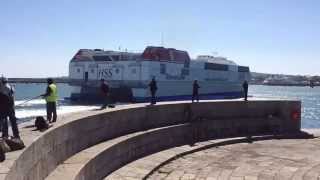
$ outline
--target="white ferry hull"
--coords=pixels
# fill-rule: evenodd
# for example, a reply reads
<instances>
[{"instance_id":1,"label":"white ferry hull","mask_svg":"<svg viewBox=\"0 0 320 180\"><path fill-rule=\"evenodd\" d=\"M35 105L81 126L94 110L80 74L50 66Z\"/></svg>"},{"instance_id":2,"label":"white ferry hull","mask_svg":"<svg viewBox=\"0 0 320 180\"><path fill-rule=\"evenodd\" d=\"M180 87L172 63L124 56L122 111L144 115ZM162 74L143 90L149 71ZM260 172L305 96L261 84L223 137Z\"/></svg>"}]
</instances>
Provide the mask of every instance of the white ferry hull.
<instances>
[{"instance_id":1,"label":"white ferry hull","mask_svg":"<svg viewBox=\"0 0 320 180\"><path fill-rule=\"evenodd\" d=\"M72 93L71 100L88 101L101 101L102 99L99 93L100 79L104 79L111 88L110 97L113 101L145 102L150 100L150 93L148 85L153 77L156 79L158 89L156 93L157 101L180 100L188 100L192 98L193 81L197 80L200 87L199 92L200 99L211 99L238 98L243 96L242 84L244 80L249 80L250 76L249 67L239 66L232 62L223 58L217 58L206 56L200 58L212 58L217 62L212 62L205 60L191 60L186 52L173 49L168 49L161 47L148 47L142 54L122 52L95 50L80 50L71 61L69 67L69 78L76 80L69 85L76 87Z\"/></svg>"},{"instance_id":2,"label":"white ferry hull","mask_svg":"<svg viewBox=\"0 0 320 180\"><path fill-rule=\"evenodd\" d=\"M191 100L192 96L192 86L193 82L191 81L184 82L176 81L171 81L169 82L157 82L158 89L156 93L156 97L158 101L163 101L184 100ZM234 98L238 98L243 97L243 93L242 88L240 84L236 84L214 83L204 83L199 82L200 87L199 92L199 99L219 99ZM133 98L135 102L143 102L150 101L150 96L151 96L150 92L148 88L132 88Z\"/></svg>"},{"instance_id":3,"label":"white ferry hull","mask_svg":"<svg viewBox=\"0 0 320 180\"><path fill-rule=\"evenodd\" d=\"M180 82L182 81L172 81L168 82L157 82L158 89L156 95L157 101L168 101L187 100L191 100L192 96L192 81ZM200 87L199 92L199 99L223 99L238 98L243 97L243 93L242 89L241 84L212 83L203 83L199 82ZM110 95L113 101L140 102L149 102L151 96L149 88L144 83L138 82L131 82L132 84L136 84L137 86L130 87L126 86L117 87L110 82L108 83L111 87ZM72 95L72 100L81 100L92 101L96 102L102 99L99 94L99 89L98 85L94 86L76 86L78 91L73 91Z\"/></svg>"}]
</instances>

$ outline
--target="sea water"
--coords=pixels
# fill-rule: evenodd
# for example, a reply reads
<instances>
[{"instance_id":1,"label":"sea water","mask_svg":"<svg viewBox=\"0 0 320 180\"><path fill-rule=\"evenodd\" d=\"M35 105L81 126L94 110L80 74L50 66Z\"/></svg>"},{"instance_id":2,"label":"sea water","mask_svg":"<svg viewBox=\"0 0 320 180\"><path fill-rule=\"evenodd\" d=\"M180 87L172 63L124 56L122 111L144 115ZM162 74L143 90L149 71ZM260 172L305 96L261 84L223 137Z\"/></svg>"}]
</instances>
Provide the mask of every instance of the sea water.
<instances>
[{"instance_id":1,"label":"sea water","mask_svg":"<svg viewBox=\"0 0 320 180\"><path fill-rule=\"evenodd\" d=\"M320 128L320 87L316 87L312 88L308 87L299 87L277 86L273 86L251 85L249 88L249 95L254 97L273 98L298 99L302 101L302 128ZM33 83L27 84L21 83L17 83L19 84L14 84L16 91L15 95L16 99L16 115L19 119L19 122L27 121L32 119L37 116L46 116L45 100L41 98L35 99L23 104L20 104L27 100L45 93L47 84L40 84ZM59 84L58 82L57 87L58 87L59 99L57 109L59 115L67 113L75 112L99 108L99 105L76 105L65 99L66 97L70 97L72 87L66 84Z\"/></svg>"},{"instance_id":2,"label":"sea water","mask_svg":"<svg viewBox=\"0 0 320 180\"><path fill-rule=\"evenodd\" d=\"M302 116L301 114L302 122L302 128L320 128L320 87L316 87L312 88L307 86L303 87L285 86L269 86L257 85L253 85L249 87L249 94L255 97L274 98L282 98L296 100L301 100L302 104Z\"/></svg>"},{"instance_id":3,"label":"sea water","mask_svg":"<svg viewBox=\"0 0 320 180\"><path fill-rule=\"evenodd\" d=\"M47 85L42 83L18 83L13 85L15 89L15 100L16 114L19 123L26 121L32 120L37 116L46 116L46 103L44 99L40 97L34 98L46 92ZM58 115L86 110L96 109L100 107L97 105L79 105L73 104L65 98L70 97L72 87L67 84L59 83L58 82L57 86L59 98L57 108L57 113Z\"/></svg>"}]
</instances>

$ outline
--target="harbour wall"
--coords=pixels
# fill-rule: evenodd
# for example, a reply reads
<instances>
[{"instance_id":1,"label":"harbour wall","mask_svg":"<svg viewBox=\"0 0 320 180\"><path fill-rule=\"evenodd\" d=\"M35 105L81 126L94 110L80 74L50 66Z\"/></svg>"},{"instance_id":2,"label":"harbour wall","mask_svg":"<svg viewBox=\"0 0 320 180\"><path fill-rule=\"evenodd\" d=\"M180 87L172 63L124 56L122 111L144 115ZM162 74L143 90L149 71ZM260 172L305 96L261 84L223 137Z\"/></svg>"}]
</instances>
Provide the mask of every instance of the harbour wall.
<instances>
[{"instance_id":1,"label":"harbour wall","mask_svg":"<svg viewBox=\"0 0 320 180\"><path fill-rule=\"evenodd\" d=\"M117 143L88 162L77 175L75 179L100 179L107 175L111 172L134 160L155 152L177 146L210 139L255 135L298 133L301 127L301 101L275 100L254 100L250 101L230 100L222 100L220 101L209 101L198 103L184 103L180 102L170 103L164 103L159 105L153 106L142 104L137 104L116 108L110 111L94 111L83 113L79 115L63 119L52 128L45 132L39 134L29 143L25 149L18 153L13 158L10 169L4 173L1 179L14 180L36 180L45 179L58 165L71 156L87 148L102 142L133 133L137 132L146 131L136 137Z\"/></svg>"},{"instance_id":2,"label":"harbour wall","mask_svg":"<svg viewBox=\"0 0 320 180\"><path fill-rule=\"evenodd\" d=\"M8 79L9 83L47 83L47 78L10 78ZM54 81L57 83L69 83L77 80L72 80L68 78L54 78Z\"/></svg>"}]
</instances>

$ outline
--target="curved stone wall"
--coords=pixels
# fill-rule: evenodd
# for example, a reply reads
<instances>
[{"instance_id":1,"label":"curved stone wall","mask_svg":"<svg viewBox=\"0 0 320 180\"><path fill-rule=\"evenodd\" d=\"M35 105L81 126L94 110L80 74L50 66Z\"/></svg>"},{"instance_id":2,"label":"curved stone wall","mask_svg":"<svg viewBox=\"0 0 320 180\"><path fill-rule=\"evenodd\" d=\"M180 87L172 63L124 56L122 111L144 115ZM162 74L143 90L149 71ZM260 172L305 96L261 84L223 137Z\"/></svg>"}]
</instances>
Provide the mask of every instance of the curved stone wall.
<instances>
[{"instance_id":1,"label":"curved stone wall","mask_svg":"<svg viewBox=\"0 0 320 180\"><path fill-rule=\"evenodd\" d=\"M263 134L274 133L274 128L279 133L292 133L300 131L300 116L296 116L295 113L300 113L300 101L294 101L277 100L267 101L251 101L245 102L244 101L210 101L198 103L180 103L162 104L154 106L134 105L115 109L110 112L105 111L99 112L88 112L82 116L63 122L35 139L34 142L27 146L12 165L10 170L6 176L6 179L13 180L23 179L30 180L38 180L43 179L56 168L56 166L77 152L101 142L123 135L139 131L191 122L191 126L203 129L206 133L200 134L200 138L239 136L249 133L254 134ZM131 161L141 156L130 156L125 161ZM178 142L173 141L163 147L171 147ZM170 135L172 128L167 128L164 132ZM155 149L148 151L146 150L145 154L154 153ZM126 142L119 147L127 149ZM82 173L87 174L85 167ZM135 144L138 142L130 142L130 144ZM161 132L158 137L161 139Z\"/></svg>"},{"instance_id":2,"label":"curved stone wall","mask_svg":"<svg viewBox=\"0 0 320 180\"><path fill-rule=\"evenodd\" d=\"M92 159L82 168L74 179L79 180L104 179L103 178L124 165L135 160L153 153L161 151L170 148L186 144L190 141L190 128L189 124L184 124L182 125L172 126L165 128L158 129L153 131L147 132L116 144L102 152Z\"/></svg>"}]
</instances>

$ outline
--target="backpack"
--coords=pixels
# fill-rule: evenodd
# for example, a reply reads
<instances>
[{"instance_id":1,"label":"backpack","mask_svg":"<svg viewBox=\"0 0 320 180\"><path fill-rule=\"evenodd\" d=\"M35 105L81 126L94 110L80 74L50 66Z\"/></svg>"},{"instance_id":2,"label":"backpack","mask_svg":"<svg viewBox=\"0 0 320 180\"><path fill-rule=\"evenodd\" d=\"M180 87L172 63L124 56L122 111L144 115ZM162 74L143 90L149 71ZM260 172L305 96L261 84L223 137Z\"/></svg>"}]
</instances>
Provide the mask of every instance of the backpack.
<instances>
[{"instance_id":1,"label":"backpack","mask_svg":"<svg viewBox=\"0 0 320 180\"><path fill-rule=\"evenodd\" d=\"M24 142L19 138L12 138L10 139L6 139L5 141L8 146L9 146L11 151L14 151L22 149L25 147Z\"/></svg>"},{"instance_id":2,"label":"backpack","mask_svg":"<svg viewBox=\"0 0 320 180\"><path fill-rule=\"evenodd\" d=\"M38 130L42 130L50 128L49 127L49 126L46 120L41 116L37 116L35 122L35 126Z\"/></svg>"}]
</instances>

